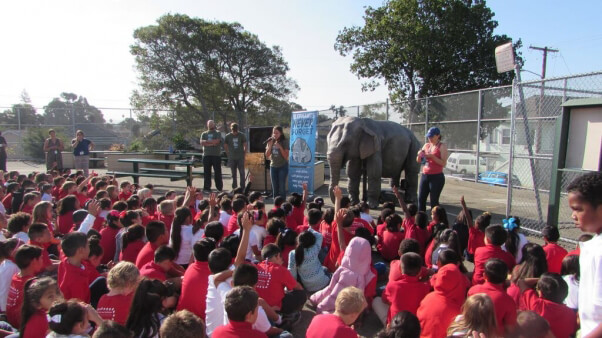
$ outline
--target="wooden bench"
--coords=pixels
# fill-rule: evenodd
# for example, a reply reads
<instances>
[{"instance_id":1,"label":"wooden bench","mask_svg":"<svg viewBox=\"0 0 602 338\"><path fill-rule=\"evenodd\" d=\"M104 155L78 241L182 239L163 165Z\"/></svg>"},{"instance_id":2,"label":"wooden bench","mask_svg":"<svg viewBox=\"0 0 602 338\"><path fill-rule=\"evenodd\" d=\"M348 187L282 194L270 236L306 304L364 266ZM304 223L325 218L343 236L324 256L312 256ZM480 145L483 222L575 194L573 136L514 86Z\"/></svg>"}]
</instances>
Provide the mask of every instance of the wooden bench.
<instances>
[{"instance_id":1,"label":"wooden bench","mask_svg":"<svg viewBox=\"0 0 602 338\"><path fill-rule=\"evenodd\" d=\"M165 178L169 178L171 181L186 180L187 178L186 172L160 173L141 172L137 173L132 172L108 171L107 174L112 175L116 177L132 177L136 185L139 181L139 177L146 177Z\"/></svg>"}]
</instances>

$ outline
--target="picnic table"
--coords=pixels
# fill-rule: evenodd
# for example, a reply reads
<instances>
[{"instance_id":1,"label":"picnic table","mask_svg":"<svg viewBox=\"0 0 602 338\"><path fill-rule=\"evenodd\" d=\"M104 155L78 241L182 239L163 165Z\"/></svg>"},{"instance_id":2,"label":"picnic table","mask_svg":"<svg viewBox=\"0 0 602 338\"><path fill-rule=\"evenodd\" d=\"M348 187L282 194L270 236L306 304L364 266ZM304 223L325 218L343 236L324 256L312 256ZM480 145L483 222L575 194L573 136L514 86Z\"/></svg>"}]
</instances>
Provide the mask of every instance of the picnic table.
<instances>
[{"instance_id":1,"label":"picnic table","mask_svg":"<svg viewBox=\"0 0 602 338\"><path fill-rule=\"evenodd\" d=\"M109 173L117 177L132 176L134 183L139 184L139 177L145 177L168 178L174 181L183 179L187 181L187 186L192 186L193 174L192 168L199 163L195 161L187 160L164 160L152 159L130 158L123 159L119 159L118 162L132 163L132 171L128 172L114 171ZM140 164L166 165L166 169L140 168ZM170 165L181 166L186 166L186 172L178 170L167 169Z\"/></svg>"}]
</instances>

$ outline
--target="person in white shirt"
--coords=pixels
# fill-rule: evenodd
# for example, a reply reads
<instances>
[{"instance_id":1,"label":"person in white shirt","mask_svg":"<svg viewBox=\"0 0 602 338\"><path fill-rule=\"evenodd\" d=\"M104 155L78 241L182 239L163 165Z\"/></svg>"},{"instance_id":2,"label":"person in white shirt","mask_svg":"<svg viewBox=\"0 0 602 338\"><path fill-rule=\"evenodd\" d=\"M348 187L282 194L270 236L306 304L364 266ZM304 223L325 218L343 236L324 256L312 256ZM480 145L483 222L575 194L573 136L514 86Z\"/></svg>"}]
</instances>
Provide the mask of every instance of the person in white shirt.
<instances>
[{"instance_id":1,"label":"person in white shirt","mask_svg":"<svg viewBox=\"0 0 602 338\"><path fill-rule=\"evenodd\" d=\"M602 202L602 172L590 172L574 179L567 188L569 206L572 211L572 217L576 226L584 232L595 234L591 240L579 243L580 251L579 263L580 267L579 294L578 298L579 314L581 326L581 337L602 337L602 249Z\"/></svg>"},{"instance_id":2,"label":"person in white shirt","mask_svg":"<svg viewBox=\"0 0 602 338\"><path fill-rule=\"evenodd\" d=\"M209 277L209 282L206 301L206 328L207 334L210 338L215 329L220 326L227 324L227 315L224 308L224 303L227 292L232 289L232 271L229 269L231 261L231 253L226 249L222 248L218 248L209 253L208 264L212 274ZM248 245L253 223L253 217L251 213L245 213L242 217L243 229L243 233L234 264L235 266L239 266L244 263L246 251L245 249Z\"/></svg>"},{"instance_id":3,"label":"person in white shirt","mask_svg":"<svg viewBox=\"0 0 602 338\"><path fill-rule=\"evenodd\" d=\"M219 222L226 228L232 215L232 201L227 198L223 198L220 203Z\"/></svg>"},{"instance_id":4,"label":"person in white shirt","mask_svg":"<svg viewBox=\"0 0 602 338\"><path fill-rule=\"evenodd\" d=\"M19 243L19 239L9 239L9 240L0 242L0 312L6 311L6 306L8 294L11 282L13 275L20 271L16 264L9 259L14 256L13 255Z\"/></svg>"}]
</instances>

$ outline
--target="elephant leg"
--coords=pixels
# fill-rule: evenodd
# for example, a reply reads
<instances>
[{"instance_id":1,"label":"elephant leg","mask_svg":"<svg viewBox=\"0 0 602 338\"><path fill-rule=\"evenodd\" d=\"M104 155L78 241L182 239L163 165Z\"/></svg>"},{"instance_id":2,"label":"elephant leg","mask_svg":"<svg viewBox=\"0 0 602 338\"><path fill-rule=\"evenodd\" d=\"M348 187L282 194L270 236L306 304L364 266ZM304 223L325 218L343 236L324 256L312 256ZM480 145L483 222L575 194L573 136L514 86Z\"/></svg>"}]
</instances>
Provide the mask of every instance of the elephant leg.
<instances>
[{"instance_id":1,"label":"elephant leg","mask_svg":"<svg viewBox=\"0 0 602 338\"><path fill-rule=\"evenodd\" d=\"M418 197L417 193L418 189L418 184L419 170L406 170L404 171L406 186L405 194L404 198L406 202L411 203L418 203Z\"/></svg>"},{"instance_id":2,"label":"elephant leg","mask_svg":"<svg viewBox=\"0 0 602 338\"><path fill-rule=\"evenodd\" d=\"M348 187L349 196L353 205L359 203L359 187L361 179L362 170L361 166L362 162L360 159L351 159L347 164Z\"/></svg>"},{"instance_id":3,"label":"elephant leg","mask_svg":"<svg viewBox=\"0 0 602 338\"><path fill-rule=\"evenodd\" d=\"M377 208L379 204L379 199L381 192L382 165L382 161L380 153L376 153L370 157L366 161L366 165L368 180L368 203L371 208Z\"/></svg>"}]
</instances>

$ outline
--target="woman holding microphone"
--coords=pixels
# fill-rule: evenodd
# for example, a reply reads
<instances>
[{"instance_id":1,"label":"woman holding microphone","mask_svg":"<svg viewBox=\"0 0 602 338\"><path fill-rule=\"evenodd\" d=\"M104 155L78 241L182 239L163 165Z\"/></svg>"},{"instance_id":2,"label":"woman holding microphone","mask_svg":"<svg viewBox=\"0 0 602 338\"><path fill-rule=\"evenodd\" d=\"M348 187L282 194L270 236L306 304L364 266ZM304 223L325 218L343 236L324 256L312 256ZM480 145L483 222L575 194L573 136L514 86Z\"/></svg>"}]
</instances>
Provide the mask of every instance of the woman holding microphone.
<instances>
[{"instance_id":1,"label":"woman holding microphone","mask_svg":"<svg viewBox=\"0 0 602 338\"><path fill-rule=\"evenodd\" d=\"M272 135L268 140L265 152L265 157L271 160L270 169L271 180L273 193L273 197L281 196L286 199L286 186L288 171L289 145L283 133L283 130L281 126L274 126Z\"/></svg>"},{"instance_id":2,"label":"woman holding microphone","mask_svg":"<svg viewBox=\"0 0 602 338\"><path fill-rule=\"evenodd\" d=\"M416 161L424 164L419 186L418 203L418 207L419 211L426 211L426 201L430 193L430 199L431 209L439 204L439 198L445 183L445 177L443 173L443 169L446 164L448 156L448 151L447 146L441 142L442 137L439 128L433 127L428 130L427 134L428 142L425 144L417 155Z\"/></svg>"}]
</instances>

